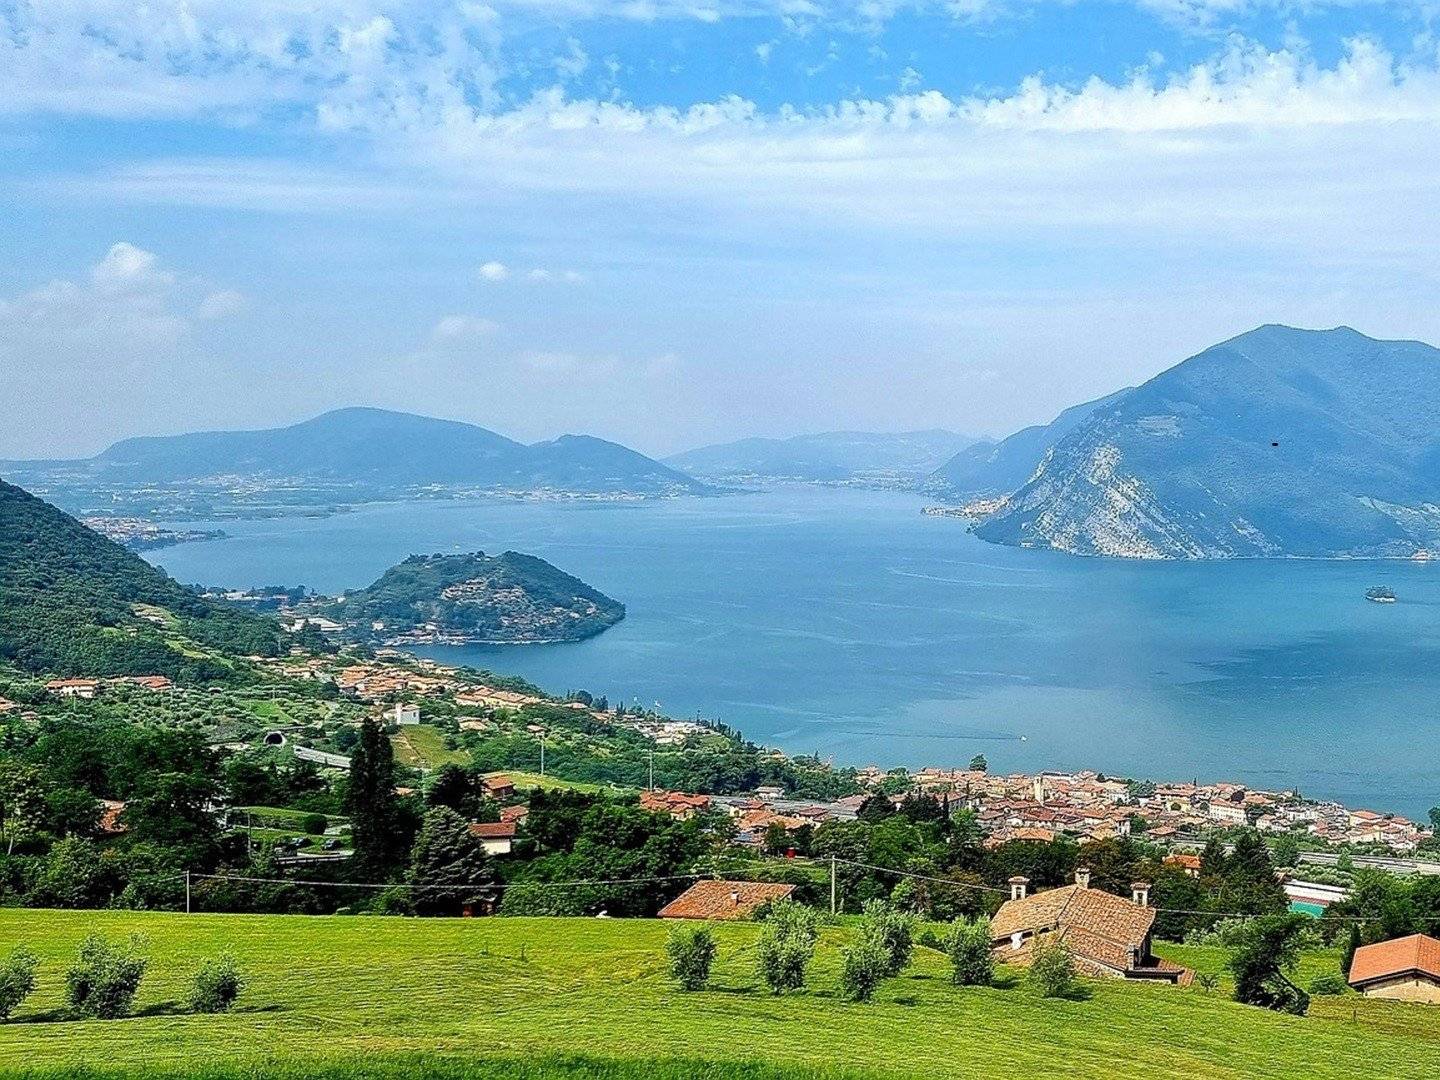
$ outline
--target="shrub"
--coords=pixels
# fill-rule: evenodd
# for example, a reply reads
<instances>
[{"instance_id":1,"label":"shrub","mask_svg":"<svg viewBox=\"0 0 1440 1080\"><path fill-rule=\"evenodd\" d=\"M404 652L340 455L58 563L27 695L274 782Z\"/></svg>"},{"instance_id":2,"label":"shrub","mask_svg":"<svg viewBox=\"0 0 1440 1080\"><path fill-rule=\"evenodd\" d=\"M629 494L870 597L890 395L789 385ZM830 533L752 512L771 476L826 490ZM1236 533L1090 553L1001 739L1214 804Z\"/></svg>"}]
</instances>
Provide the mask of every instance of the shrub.
<instances>
[{"instance_id":1,"label":"shrub","mask_svg":"<svg viewBox=\"0 0 1440 1080\"><path fill-rule=\"evenodd\" d=\"M1075 969L1073 958L1067 946L1062 941L1039 939L1032 946L1032 958L1028 976L1030 982L1044 997L1063 997L1074 991Z\"/></svg>"},{"instance_id":2,"label":"shrub","mask_svg":"<svg viewBox=\"0 0 1440 1080\"><path fill-rule=\"evenodd\" d=\"M193 979L189 999L189 1004L193 1012L211 1014L229 1011L247 984L234 957L227 954L215 959L205 961Z\"/></svg>"},{"instance_id":3,"label":"shrub","mask_svg":"<svg viewBox=\"0 0 1440 1080\"><path fill-rule=\"evenodd\" d=\"M873 933L864 933L844 952L844 960L840 978L840 994L843 999L858 1002L869 1001L880 984L890 973L892 958L880 937Z\"/></svg>"},{"instance_id":4,"label":"shrub","mask_svg":"<svg viewBox=\"0 0 1440 1080\"><path fill-rule=\"evenodd\" d=\"M310 835L324 835L328 826L328 819L323 814L310 814L303 818L301 823L302 831Z\"/></svg>"},{"instance_id":5,"label":"shrub","mask_svg":"<svg viewBox=\"0 0 1440 1080\"><path fill-rule=\"evenodd\" d=\"M35 972L38 962L35 956L24 948L16 948L0 967L0 1021L7 1020L33 990L35 985Z\"/></svg>"},{"instance_id":6,"label":"shrub","mask_svg":"<svg viewBox=\"0 0 1440 1080\"><path fill-rule=\"evenodd\" d=\"M1217 989L1219 984L1219 976L1212 972L1200 972L1195 975L1194 984L1207 993L1210 993Z\"/></svg>"},{"instance_id":7,"label":"shrub","mask_svg":"<svg viewBox=\"0 0 1440 1080\"><path fill-rule=\"evenodd\" d=\"M952 965L952 980L957 985L990 985L993 981L995 961L991 949L991 936L989 920L982 917L972 921L961 920L955 923L946 946Z\"/></svg>"},{"instance_id":8,"label":"shrub","mask_svg":"<svg viewBox=\"0 0 1440 1080\"><path fill-rule=\"evenodd\" d=\"M672 976L684 991L701 991L707 985L717 948L713 933L707 925L682 925L672 927L667 944L667 952Z\"/></svg>"},{"instance_id":9,"label":"shrub","mask_svg":"<svg viewBox=\"0 0 1440 1080\"><path fill-rule=\"evenodd\" d=\"M146 970L147 959L138 952L147 944L143 937L134 934L123 947L111 943L98 934L92 934L81 943L76 962L66 974L66 1001L75 1014L81 1017L111 1019L126 1015Z\"/></svg>"},{"instance_id":10,"label":"shrub","mask_svg":"<svg viewBox=\"0 0 1440 1080\"><path fill-rule=\"evenodd\" d=\"M1310 982L1308 988L1310 994L1320 996L1337 995L1345 993L1348 989L1348 983L1344 977L1335 973L1324 973L1314 977Z\"/></svg>"},{"instance_id":11,"label":"shrub","mask_svg":"<svg viewBox=\"0 0 1440 1080\"><path fill-rule=\"evenodd\" d=\"M818 918L815 911L787 899L783 899L773 904L759 943L757 964L760 976L774 994L802 988L818 935Z\"/></svg>"},{"instance_id":12,"label":"shrub","mask_svg":"<svg viewBox=\"0 0 1440 1080\"><path fill-rule=\"evenodd\" d=\"M883 951L886 957L885 976L898 975L909 963L913 948L912 935L914 920L912 916L896 909L882 900L872 900L864 904L864 936L872 939Z\"/></svg>"},{"instance_id":13,"label":"shrub","mask_svg":"<svg viewBox=\"0 0 1440 1080\"><path fill-rule=\"evenodd\" d=\"M933 928L925 927L916 939L916 944L921 947L943 952L946 947Z\"/></svg>"}]
</instances>

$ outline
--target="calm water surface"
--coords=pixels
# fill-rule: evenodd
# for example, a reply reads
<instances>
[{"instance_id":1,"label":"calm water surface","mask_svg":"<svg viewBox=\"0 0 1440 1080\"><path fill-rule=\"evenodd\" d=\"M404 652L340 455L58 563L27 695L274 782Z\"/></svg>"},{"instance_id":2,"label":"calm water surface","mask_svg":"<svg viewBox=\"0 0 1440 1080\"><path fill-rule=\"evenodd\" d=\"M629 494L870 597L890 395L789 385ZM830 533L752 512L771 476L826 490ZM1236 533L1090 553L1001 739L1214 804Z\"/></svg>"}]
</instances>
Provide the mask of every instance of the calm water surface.
<instances>
[{"instance_id":1,"label":"calm water surface","mask_svg":"<svg viewBox=\"0 0 1440 1080\"><path fill-rule=\"evenodd\" d=\"M956 520L921 516L922 499L900 494L795 488L729 497L632 504L440 502L379 506L328 518L214 523L233 538L163 550L150 556L182 581L237 587L285 582L330 591L362 586L411 552L517 549L540 555L627 604L628 619L599 637L577 645L424 650L439 659L520 674L555 692L574 688L725 720L756 740L853 763L958 765L983 752L994 769L1082 768L1169 779L1228 778L1419 815L1440 801L1440 564L1274 561L1148 564L1078 558L992 546L978 541ZM1362 599L1367 586L1391 584L1401 602L1381 606Z\"/></svg>"}]
</instances>

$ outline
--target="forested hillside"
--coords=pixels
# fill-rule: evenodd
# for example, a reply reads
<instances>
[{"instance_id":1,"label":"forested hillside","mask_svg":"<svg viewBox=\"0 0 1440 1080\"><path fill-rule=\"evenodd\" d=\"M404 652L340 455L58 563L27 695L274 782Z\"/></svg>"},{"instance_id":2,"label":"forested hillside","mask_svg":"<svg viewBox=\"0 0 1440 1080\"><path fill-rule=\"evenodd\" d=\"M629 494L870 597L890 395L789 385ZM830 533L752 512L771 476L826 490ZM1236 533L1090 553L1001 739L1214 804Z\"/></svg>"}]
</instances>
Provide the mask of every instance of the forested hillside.
<instances>
[{"instance_id":1,"label":"forested hillside","mask_svg":"<svg viewBox=\"0 0 1440 1080\"><path fill-rule=\"evenodd\" d=\"M0 659L27 670L57 675L163 674L184 682L220 678L234 670L227 660L207 654L208 649L235 655L275 655L282 634L277 621L207 602L123 547L100 536L61 511L17 487L0 480Z\"/></svg>"},{"instance_id":2,"label":"forested hillside","mask_svg":"<svg viewBox=\"0 0 1440 1080\"><path fill-rule=\"evenodd\" d=\"M623 605L538 557L510 551L493 557L477 552L457 555L414 555L389 570L369 587L349 593L328 612L363 631L374 627L384 639L419 632L487 641L575 640L595 635L621 620L626 612Z\"/></svg>"}]
</instances>

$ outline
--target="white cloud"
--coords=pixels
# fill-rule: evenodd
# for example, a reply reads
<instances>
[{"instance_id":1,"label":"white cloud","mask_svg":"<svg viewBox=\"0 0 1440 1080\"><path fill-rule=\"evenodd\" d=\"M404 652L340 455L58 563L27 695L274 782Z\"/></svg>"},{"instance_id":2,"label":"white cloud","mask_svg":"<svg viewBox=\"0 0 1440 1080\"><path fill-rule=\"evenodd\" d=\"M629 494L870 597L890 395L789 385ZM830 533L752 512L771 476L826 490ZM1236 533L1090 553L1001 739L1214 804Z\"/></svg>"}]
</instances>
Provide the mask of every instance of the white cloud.
<instances>
[{"instance_id":1,"label":"white cloud","mask_svg":"<svg viewBox=\"0 0 1440 1080\"><path fill-rule=\"evenodd\" d=\"M504 263L497 261L488 261L479 267L477 272L479 277L486 282L497 283L507 280L510 275L510 270Z\"/></svg>"},{"instance_id":2,"label":"white cloud","mask_svg":"<svg viewBox=\"0 0 1440 1080\"><path fill-rule=\"evenodd\" d=\"M211 292L204 297L196 310L195 317L203 321L216 321L225 319L240 313L248 306L247 298L241 293L235 290L223 289Z\"/></svg>"},{"instance_id":3,"label":"white cloud","mask_svg":"<svg viewBox=\"0 0 1440 1080\"><path fill-rule=\"evenodd\" d=\"M488 319L466 314L455 314L442 317L432 329L430 337L432 343L439 345L455 345L472 344L493 335L499 328L497 323Z\"/></svg>"}]
</instances>

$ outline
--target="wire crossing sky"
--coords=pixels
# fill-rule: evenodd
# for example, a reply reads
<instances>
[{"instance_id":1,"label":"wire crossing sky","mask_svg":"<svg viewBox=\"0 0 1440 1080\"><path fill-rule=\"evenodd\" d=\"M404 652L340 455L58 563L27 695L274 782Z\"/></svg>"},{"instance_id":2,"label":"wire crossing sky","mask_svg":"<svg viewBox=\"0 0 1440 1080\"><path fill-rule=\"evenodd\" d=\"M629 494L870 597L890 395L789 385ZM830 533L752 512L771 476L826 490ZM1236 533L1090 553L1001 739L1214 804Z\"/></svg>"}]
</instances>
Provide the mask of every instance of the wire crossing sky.
<instances>
[{"instance_id":1,"label":"wire crossing sky","mask_svg":"<svg viewBox=\"0 0 1440 1080\"><path fill-rule=\"evenodd\" d=\"M657 454L724 439L848 428L1000 434L1154 374L1212 343L1269 321L1440 341L1436 160L1440 160L1440 42L1435 5L1354 0L952 0L948 3L712 0L389 0L0 0L0 406L0 458L88 454L125 435L287 423L341 404L379 405L469 420L524 440L587 431Z\"/></svg>"}]
</instances>

